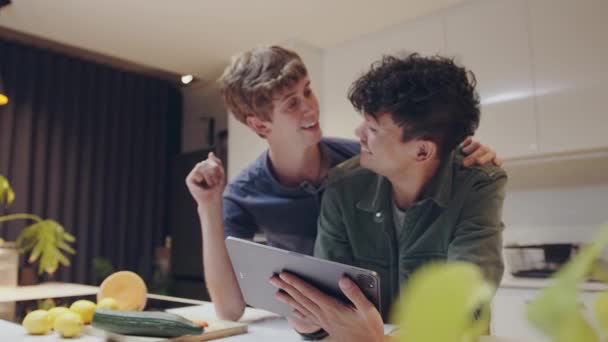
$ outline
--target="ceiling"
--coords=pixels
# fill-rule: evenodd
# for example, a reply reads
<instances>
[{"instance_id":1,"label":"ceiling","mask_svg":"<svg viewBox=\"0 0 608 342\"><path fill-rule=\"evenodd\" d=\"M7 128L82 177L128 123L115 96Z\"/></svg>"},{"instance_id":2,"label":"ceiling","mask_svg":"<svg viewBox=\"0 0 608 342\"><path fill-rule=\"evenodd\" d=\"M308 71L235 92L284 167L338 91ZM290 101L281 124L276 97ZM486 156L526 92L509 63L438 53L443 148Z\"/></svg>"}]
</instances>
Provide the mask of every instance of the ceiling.
<instances>
[{"instance_id":1,"label":"ceiling","mask_svg":"<svg viewBox=\"0 0 608 342\"><path fill-rule=\"evenodd\" d=\"M0 9L0 28L4 28L144 66L179 74L192 74L203 80L212 80L218 76L232 54L259 45L297 40L321 48L327 48L464 1L458 0L312 0L303 1L281 0L99 0L12 0L12 4Z\"/></svg>"}]
</instances>

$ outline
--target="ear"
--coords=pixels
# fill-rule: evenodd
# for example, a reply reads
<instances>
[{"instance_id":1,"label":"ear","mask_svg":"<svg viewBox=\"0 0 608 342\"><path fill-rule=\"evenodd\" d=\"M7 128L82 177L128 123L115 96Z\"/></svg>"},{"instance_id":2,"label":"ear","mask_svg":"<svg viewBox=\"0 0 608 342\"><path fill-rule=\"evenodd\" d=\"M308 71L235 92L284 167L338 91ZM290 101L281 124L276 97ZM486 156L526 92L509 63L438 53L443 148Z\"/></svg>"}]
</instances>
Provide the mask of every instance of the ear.
<instances>
[{"instance_id":1,"label":"ear","mask_svg":"<svg viewBox=\"0 0 608 342\"><path fill-rule=\"evenodd\" d=\"M438 148L435 142L428 140L419 140L417 145L418 147L416 157L416 161L421 162L438 158Z\"/></svg>"},{"instance_id":2,"label":"ear","mask_svg":"<svg viewBox=\"0 0 608 342\"><path fill-rule=\"evenodd\" d=\"M268 134L270 131L268 123L263 121L257 117L253 115L249 115L246 119L247 125L257 134L261 137L265 138Z\"/></svg>"}]
</instances>

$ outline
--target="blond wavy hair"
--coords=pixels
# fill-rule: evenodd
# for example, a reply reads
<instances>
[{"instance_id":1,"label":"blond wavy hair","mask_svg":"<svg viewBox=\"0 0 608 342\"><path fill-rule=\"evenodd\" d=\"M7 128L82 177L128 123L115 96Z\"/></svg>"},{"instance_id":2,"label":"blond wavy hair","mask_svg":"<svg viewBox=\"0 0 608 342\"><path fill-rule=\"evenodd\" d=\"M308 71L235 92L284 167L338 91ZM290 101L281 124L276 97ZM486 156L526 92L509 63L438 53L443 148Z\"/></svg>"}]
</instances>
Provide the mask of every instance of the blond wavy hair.
<instances>
[{"instance_id":1,"label":"blond wavy hair","mask_svg":"<svg viewBox=\"0 0 608 342\"><path fill-rule=\"evenodd\" d=\"M265 121L272 121L273 101L277 94L292 86L308 73L306 67L298 54L293 51L277 46L263 46L239 54L232 57L231 62L226 68L218 81L223 100L228 110L240 121L245 124L248 116L255 116Z\"/></svg>"}]
</instances>

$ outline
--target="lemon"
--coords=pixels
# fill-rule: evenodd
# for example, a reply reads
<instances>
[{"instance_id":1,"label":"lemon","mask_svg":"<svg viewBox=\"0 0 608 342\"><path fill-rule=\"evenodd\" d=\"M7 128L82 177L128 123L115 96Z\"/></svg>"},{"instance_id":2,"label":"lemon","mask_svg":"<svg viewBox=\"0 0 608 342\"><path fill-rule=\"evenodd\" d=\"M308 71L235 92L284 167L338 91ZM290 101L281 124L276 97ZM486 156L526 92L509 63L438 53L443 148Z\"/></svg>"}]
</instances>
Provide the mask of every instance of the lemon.
<instances>
[{"instance_id":1,"label":"lemon","mask_svg":"<svg viewBox=\"0 0 608 342\"><path fill-rule=\"evenodd\" d=\"M88 300L78 300L70 305L70 310L80 315L84 323L87 324L91 322L97 305L93 302Z\"/></svg>"},{"instance_id":2,"label":"lemon","mask_svg":"<svg viewBox=\"0 0 608 342\"><path fill-rule=\"evenodd\" d=\"M118 304L116 300L112 298L108 297L101 299L97 304L97 308L102 309L114 310L118 310Z\"/></svg>"},{"instance_id":3,"label":"lemon","mask_svg":"<svg viewBox=\"0 0 608 342\"><path fill-rule=\"evenodd\" d=\"M48 333L52 327L52 322L48 312L44 310L36 310L27 314L22 323L23 326L29 334L43 335Z\"/></svg>"},{"instance_id":4,"label":"lemon","mask_svg":"<svg viewBox=\"0 0 608 342\"><path fill-rule=\"evenodd\" d=\"M54 330L58 332L62 337L68 338L73 337L77 335L81 332L83 326L83 322L81 317L79 314L72 312L68 310L68 311L60 315L56 318L53 326Z\"/></svg>"},{"instance_id":5,"label":"lemon","mask_svg":"<svg viewBox=\"0 0 608 342\"><path fill-rule=\"evenodd\" d=\"M52 324L56 319L56 318L64 313L68 312L72 312L66 307L55 307L51 309L48 311Z\"/></svg>"}]
</instances>

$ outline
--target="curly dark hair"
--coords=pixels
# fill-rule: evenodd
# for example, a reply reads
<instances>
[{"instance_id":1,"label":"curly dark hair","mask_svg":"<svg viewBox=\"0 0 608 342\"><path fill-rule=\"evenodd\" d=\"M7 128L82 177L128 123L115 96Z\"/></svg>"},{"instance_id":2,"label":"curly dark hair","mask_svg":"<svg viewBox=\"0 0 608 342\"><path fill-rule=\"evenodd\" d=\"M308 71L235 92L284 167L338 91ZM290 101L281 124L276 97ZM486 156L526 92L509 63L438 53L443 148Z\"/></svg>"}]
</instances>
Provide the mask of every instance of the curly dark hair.
<instances>
[{"instance_id":1,"label":"curly dark hair","mask_svg":"<svg viewBox=\"0 0 608 342\"><path fill-rule=\"evenodd\" d=\"M440 158L447 156L466 136L473 135L479 124L480 117L479 96L475 90L476 82L474 74L463 67L457 66L452 59L440 56L423 57L416 53L404 57L386 56L371 65L371 69L352 84L348 93L348 97L353 106L361 113L370 115L376 118L381 114L390 113L393 121L403 129L402 141L406 142L415 139L425 139L433 141L438 145Z\"/></svg>"}]
</instances>

